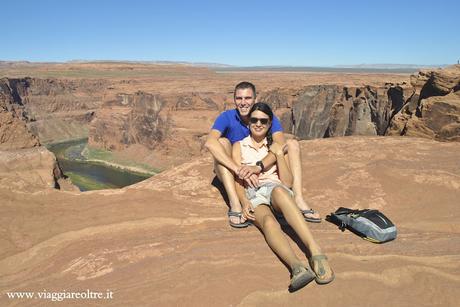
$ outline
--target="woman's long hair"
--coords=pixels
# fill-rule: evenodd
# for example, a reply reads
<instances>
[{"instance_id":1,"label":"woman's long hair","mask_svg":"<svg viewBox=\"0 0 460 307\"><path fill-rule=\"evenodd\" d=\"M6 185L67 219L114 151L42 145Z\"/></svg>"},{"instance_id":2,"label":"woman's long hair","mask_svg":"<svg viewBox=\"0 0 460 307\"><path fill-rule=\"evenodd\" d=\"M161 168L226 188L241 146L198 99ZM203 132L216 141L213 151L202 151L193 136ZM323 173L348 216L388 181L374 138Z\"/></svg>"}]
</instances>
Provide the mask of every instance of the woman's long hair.
<instances>
[{"instance_id":1,"label":"woman's long hair","mask_svg":"<svg viewBox=\"0 0 460 307\"><path fill-rule=\"evenodd\" d=\"M263 102L259 102L254 104L250 110L248 116L249 114L249 118L253 112L256 111L260 111L264 113L269 116L270 122L270 126L268 129L266 137L268 146L272 145L273 141L271 129L271 125L273 121L273 112L268 104L267 104Z\"/></svg>"}]
</instances>

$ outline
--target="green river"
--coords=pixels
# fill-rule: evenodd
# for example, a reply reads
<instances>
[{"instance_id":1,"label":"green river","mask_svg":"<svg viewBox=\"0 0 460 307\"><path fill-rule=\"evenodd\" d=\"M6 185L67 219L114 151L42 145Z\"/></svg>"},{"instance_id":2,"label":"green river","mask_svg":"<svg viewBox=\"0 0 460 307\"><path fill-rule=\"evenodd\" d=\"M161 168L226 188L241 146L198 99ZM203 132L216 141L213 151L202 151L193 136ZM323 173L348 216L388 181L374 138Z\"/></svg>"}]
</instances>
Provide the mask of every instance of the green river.
<instances>
[{"instance_id":1,"label":"green river","mask_svg":"<svg viewBox=\"0 0 460 307\"><path fill-rule=\"evenodd\" d=\"M63 171L81 191L85 191L102 189L119 188L133 184L148 178L152 175L132 172L118 168L109 166L99 162L88 161L82 154L87 144L87 139L81 139L47 145L47 148L55 154Z\"/></svg>"}]
</instances>

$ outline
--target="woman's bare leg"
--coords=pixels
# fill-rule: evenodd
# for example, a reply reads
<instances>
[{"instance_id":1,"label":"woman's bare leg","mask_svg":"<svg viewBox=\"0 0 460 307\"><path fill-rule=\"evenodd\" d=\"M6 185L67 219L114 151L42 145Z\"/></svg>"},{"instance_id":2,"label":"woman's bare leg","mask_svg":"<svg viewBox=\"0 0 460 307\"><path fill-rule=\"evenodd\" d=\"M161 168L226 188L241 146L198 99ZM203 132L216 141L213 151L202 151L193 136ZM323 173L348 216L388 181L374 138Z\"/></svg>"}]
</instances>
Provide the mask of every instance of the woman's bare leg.
<instances>
[{"instance_id":1,"label":"woman's bare leg","mask_svg":"<svg viewBox=\"0 0 460 307\"><path fill-rule=\"evenodd\" d=\"M297 257L288 241L287 237L282 231L280 226L278 222L274 216L270 208L266 205L259 205L255 210L255 222L256 226L260 228L264 235L265 239L267 243L270 247L284 262L290 266L291 270L299 266L303 266L301 260Z\"/></svg>"},{"instance_id":2,"label":"woman's bare leg","mask_svg":"<svg viewBox=\"0 0 460 307\"><path fill-rule=\"evenodd\" d=\"M281 187L275 187L272 192L272 204L275 209L282 212L286 220L309 250L312 256L321 255L322 253L320 248L314 239L310 230L302 215L298 209L296 203L287 191ZM321 278L326 280L330 278L332 274L332 270L326 260L324 260L326 274ZM318 272L318 268L311 268L316 272Z\"/></svg>"}]
</instances>

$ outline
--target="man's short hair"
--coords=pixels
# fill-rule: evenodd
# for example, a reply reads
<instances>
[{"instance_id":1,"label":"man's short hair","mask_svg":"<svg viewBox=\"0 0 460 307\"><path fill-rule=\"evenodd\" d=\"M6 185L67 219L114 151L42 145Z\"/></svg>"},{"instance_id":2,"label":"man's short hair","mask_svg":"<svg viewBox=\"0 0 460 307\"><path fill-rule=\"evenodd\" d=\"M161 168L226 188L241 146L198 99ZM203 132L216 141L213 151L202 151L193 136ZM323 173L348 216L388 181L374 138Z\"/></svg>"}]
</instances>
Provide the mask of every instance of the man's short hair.
<instances>
[{"instance_id":1,"label":"man's short hair","mask_svg":"<svg viewBox=\"0 0 460 307\"><path fill-rule=\"evenodd\" d=\"M256 89L255 85L250 82L245 81L238 83L235 87L234 93L234 97L235 99L236 92L237 90L244 89L251 89L253 91L253 95L255 99L256 97Z\"/></svg>"}]
</instances>

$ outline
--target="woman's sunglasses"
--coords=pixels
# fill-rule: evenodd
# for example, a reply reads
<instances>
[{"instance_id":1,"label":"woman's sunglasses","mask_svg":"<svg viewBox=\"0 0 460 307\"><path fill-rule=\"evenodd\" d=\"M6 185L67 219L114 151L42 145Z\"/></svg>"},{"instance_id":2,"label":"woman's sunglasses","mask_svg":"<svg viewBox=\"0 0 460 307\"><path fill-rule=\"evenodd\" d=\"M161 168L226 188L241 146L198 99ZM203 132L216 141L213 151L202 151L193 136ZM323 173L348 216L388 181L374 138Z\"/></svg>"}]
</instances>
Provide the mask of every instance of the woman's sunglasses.
<instances>
[{"instance_id":1,"label":"woman's sunglasses","mask_svg":"<svg viewBox=\"0 0 460 307\"><path fill-rule=\"evenodd\" d=\"M269 121L269 119L267 118L262 118L250 117L250 123L252 124L256 124L259 120L262 125L267 125Z\"/></svg>"}]
</instances>

